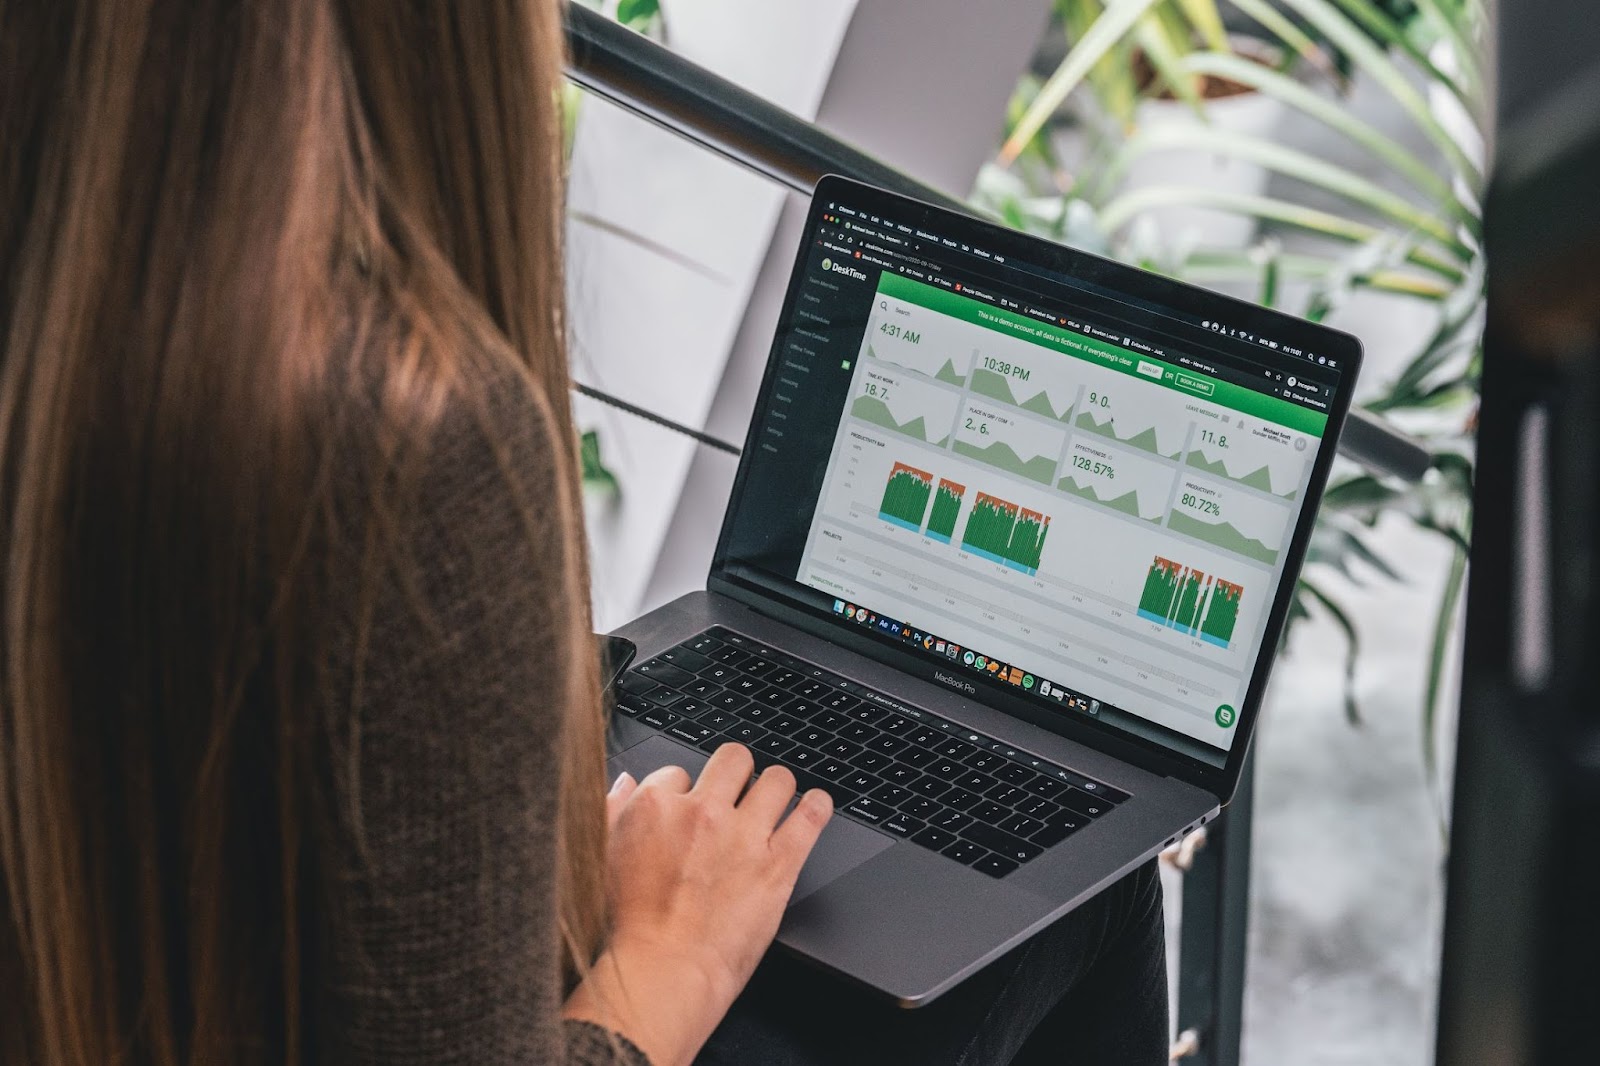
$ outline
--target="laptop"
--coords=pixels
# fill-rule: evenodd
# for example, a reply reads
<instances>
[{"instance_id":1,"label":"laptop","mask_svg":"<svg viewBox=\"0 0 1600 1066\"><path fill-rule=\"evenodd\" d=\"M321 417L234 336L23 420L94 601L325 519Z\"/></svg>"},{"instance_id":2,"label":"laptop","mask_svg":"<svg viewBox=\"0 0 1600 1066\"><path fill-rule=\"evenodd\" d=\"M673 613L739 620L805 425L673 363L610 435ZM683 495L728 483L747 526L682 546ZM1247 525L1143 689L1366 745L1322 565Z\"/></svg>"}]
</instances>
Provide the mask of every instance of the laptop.
<instances>
[{"instance_id":1,"label":"laptop","mask_svg":"<svg viewBox=\"0 0 1600 1066\"><path fill-rule=\"evenodd\" d=\"M832 175L816 187L705 589L658 608L616 632L638 645L636 664L619 678L610 738L612 775L678 764L696 775L711 751L732 740L833 795L836 812L801 874L776 939L781 948L905 1007L921 1007L1217 815L1235 790L1362 357L1358 341L1334 330Z\"/></svg>"}]
</instances>

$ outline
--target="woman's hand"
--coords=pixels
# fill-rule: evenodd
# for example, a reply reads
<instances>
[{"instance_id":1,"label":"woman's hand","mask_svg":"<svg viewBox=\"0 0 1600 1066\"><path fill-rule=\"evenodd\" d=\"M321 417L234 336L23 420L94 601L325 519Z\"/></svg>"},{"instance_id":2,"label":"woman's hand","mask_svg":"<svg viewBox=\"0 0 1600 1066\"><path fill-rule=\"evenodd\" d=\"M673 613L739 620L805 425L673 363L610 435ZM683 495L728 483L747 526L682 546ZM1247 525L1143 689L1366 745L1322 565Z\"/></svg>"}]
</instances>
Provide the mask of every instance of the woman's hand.
<instances>
[{"instance_id":1,"label":"woman's hand","mask_svg":"<svg viewBox=\"0 0 1600 1066\"><path fill-rule=\"evenodd\" d=\"M772 940L800 870L831 814L831 799L818 789L807 793L787 818L782 817L796 790L791 771L771 766L746 790L754 763L749 751L738 744L719 747L692 786L687 772L678 767L661 768L636 785L620 778L607 802L612 828L609 863L613 932L609 948L568 1004L567 1016L586 1018L620 1030L649 1054L655 1066L689 1062L743 987Z\"/></svg>"}]
</instances>

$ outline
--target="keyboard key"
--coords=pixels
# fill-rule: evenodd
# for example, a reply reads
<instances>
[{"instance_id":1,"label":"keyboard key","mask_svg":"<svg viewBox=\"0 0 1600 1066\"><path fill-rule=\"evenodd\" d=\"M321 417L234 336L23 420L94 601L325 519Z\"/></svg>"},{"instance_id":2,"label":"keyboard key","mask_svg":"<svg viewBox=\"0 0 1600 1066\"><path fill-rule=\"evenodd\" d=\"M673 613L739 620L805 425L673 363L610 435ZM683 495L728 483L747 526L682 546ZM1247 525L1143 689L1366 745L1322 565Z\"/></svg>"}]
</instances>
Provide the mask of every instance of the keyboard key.
<instances>
[{"instance_id":1,"label":"keyboard key","mask_svg":"<svg viewBox=\"0 0 1600 1066\"><path fill-rule=\"evenodd\" d=\"M945 810L929 818L929 824L941 829L951 832L957 832L974 823L970 816L954 810Z\"/></svg>"},{"instance_id":2,"label":"keyboard key","mask_svg":"<svg viewBox=\"0 0 1600 1066\"><path fill-rule=\"evenodd\" d=\"M943 742L945 735L942 731L926 726L920 726L909 734L908 739L914 743L922 746L929 747Z\"/></svg>"},{"instance_id":3,"label":"keyboard key","mask_svg":"<svg viewBox=\"0 0 1600 1066\"><path fill-rule=\"evenodd\" d=\"M729 691L723 691L708 698L707 702L716 707L736 712L747 706L749 701L739 694Z\"/></svg>"},{"instance_id":4,"label":"keyboard key","mask_svg":"<svg viewBox=\"0 0 1600 1066\"><path fill-rule=\"evenodd\" d=\"M808 720L819 728L833 732L850 722L846 717L836 712L824 709L819 713L811 716Z\"/></svg>"},{"instance_id":5,"label":"keyboard key","mask_svg":"<svg viewBox=\"0 0 1600 1066\"><path fill-rule=\"evenodd\" d=\"M856 770L839 779L843 786L859 793L867 793L882 783L881 779L867 772Z\"/></svg>"},{"instance_id":6,"label":"keyboard key","mask_svg":"<svg viewBox=\"0 0 1600 1066\"><path fill-rule=\"evenodd\" d=\"M741 672L748 676L763 680L782 669L779 665L767 659L754 656L739 665Z\"/></svg>"},{"instance_id":7,"label":"keyboard key","mask_svg":"<svg viewBox=\"0 0 1600 1066\"><path fill-rule=\"evenodd\" d=\"M958 840L941 850L942 854L964 864L971 865L977 862L988 854L986 850L979 846L970 842Z\"/></svg>"},{"instance_id":8,"label":"keyboard key","mask_svg":"<svg viewBox=\"0 0 1600 1066\"><path fill-rule=\"evenodd\" d=\"M830 736L829 732L808 724L792 734L796 742L810 748L819 748Z\"/></svg>"},{"instance_id":9,"label":"keyboard key","mask_svg":"<svg viewBox=\"0 0 1600 1066\"><path fill-rule=\"evenodd\" d=\"M887 716L887 711L871 705L863 705L844 712L858 721L868 723L874 723Z\"/></svg>"},{"instance_id":10,"label":"keyboard key","mask_svg":"<svg viewBox=\"0 0 1600 1066\"><path fill-rule=\"evenodd\" d=\"M825 757L823 761L812 766L812 770L819 776L830 780L837 780L853 772L854 768L843 761Z\"/></svg>"},{"instance_id":11,"label":"keyboard key","mask_svg":"<svg viewBox=\"0 0 1600 1066\"><path fill-rule=\"evenodd\" d=\"M793 697L783 689L774 687L768 687L755 692L751 697L754 701L773 708L783 708L794 701Z\"/></svg>"},{"instance_id":12,"label":"keyboard key","mask_svg":"<svg viewBox=\"0 0 1600 1066\"><path fill-rule=\"evenodd\" d=\"M849 814L863 821L876 825L888 819L896 813L893 809L886 805L870 798L863 797L855 800L844 808L845 813Z\"/></svg>"},{"instance_id":13,"label":"keyboard key","mask_svg":"<svg viewBox=\"0 0 1600 1066\"><path fill-rule=\"evenodd\" d=\"M997 753L980 749L973 755L964 760L966 764L974 770L992 773L1007 762L1005 758Z\"/></svg>"},{"instance_id":14,"label":"keyboard key","mask_svg":"<svg viewBox=\"0 0 1600 1066\"><path fill-rule=\"evenodd\" d=\"M975 823L964 828L961 832L962 836L1019 863L1028 861L1042 853L1043 845L1018 838L1014 835L980 823Z\"/></svg>"},{"instance_id":15,"label":"keyboard key","mask_svg":"<svg viewBox=\"0 0 1600 1066\"><path fill-rule=\"evenodd\" d=\"M932 850L939 851L955 842L954 835L942 830L930 826L912 835L912 841Z\"/></svg>"},{"instance_id":16,"label":"keyboard key","mask_svg":"<svg viewBox=\"0 0 1600 1066\"><path fill-rule=\"evenodd\" d=\"M736 666L752 658L748 653L734 646L726 646L711 654L711 658L719 663L730 666Z\"/></svg>"},{"instance_id":17,"label":"keyboard key","mask_svg":"<svg viewBox=\"0 0 1600 1066\"><path fill-rule=\"evenodd\" d=\"M719 733L715 733L710 737L702 741L696 745L701 750L708 752L713 752L722 745L729 742L729 738Z\"/></svg>"},{"instance_id":18,"label":"keyboard key","mask_svg":"<svg viewBox=\"0 0 1600 1066\"><path fill-rule=\"evenodd\" d=\"M691 696L702 698L707 698L721 692L720 686L704 678L700 678L690 684L682 686L680 690Z\"/></svg>"},{"instance_id":19,"label":"keyboard key","mask_svg":"<svg viewBox=\"0 0 1600 1066\"><path fill-rule=\"evenodd\" d=\"M780 711L776 717L764 723L765 728L789 737L807 727L803 721L793 718Z\"/></svg>"},{"instance_id":20,"label":"keyboard key","mask_svg":"<svg viewBox=\"0 0 1600 1066\"><path fill-rule=\"evenodd\" d=\"M998 828L1004 831L1020 837L1028 837L1043 828L1045 823L1040 820L1021 814L1015 814L999 823Z\"/></svg>"},{"instance_id":21,"label":"keyboard key","mask_svg":"<svg viewBox=\"0 0 1600 1066\"><path fill-rule=\"evenodd\" d=\"M622 691L633 694L638 694L656 687L657 683L649 678L634 672L630 672L623 675L618 682L618 686Z\"/></svg>"},{"instance_id":22,"label":"keyboard key","mask_svg":"<svg viewBox=\"0 0 1600 1066\"><path fill-rule=\"evenodd\" d=\"M673 704L672 709L681 716L685 718L697 718L702 714L711 709L708 704L694 698L685 698Z\"/></svg>"},{"instance_id":23,"label":"keyboard key","mask_svg":"<svg viewBox=\"0 0 1600 1066\"><path fill-rule=\"evenodd\" d=\"M904 786L915 780L921 774L916 768L903 765L895 764L884 771L882 775L889 782Z\"/></svg>"},{"instance_id":24,"label":"keyboard key","mask_svg":"<svg viewBox=\"0 0 1600 1066\"><path fill-rule=\"evenodd\" d=\"M1004 856L990 854L972 864L973 868L995 878L1001 878L1012 872L1018 868L1018 863Z\"/></svg>"},{"instance_id":25,"label":"keyboard key","mask_svg":"<svg viewBox=\"0 0 1600 1066\"><path fill-rule=\"evenodd\" d=\"M996 772L996 776L1002 780L1014 785L1024 785L1031 781L1035 776L1033 771L1015 762L1009 762Z\"/></svg>"},{"instance_id":26,"label":"keyboard key","mask_svg":"<svg viewBox=\"0 0 1600 1066\"><path fill-rule=\"evenodd\" d=\"M981 796L956 787L940 796L940 802L946 806L959 811L965 811L974 806L982 800Z\"/></svg>"},{"instance_id":27,"label":"keyboard key","mask_svg":"<svg viewBox=\"0 0 1600 1066\"><path fill-rule=\"evenodd\" d=\"M911 795L906 788L886 783L875 787L869 794L873 798L892 806L898 806Z\"/></svg>"},{"instance_id":28,"label":"keyboard key","mask_svg":"<svg viewBox=\"0 0 1600 1066\"><path fill-rule=\"evenodd\" d=\"M814 701L831 690L828 686L819 681L812 679L791 687L793 691L804 700Z\"/></svg>"},{"instance_id":29,"label":"keyboard key","mask_svg":"<svg viewBox=\"0 0 1600 1066\"><path fill-rule=\"evenodd\" d=\"M847 713L859 705L860 701L844 692L833 691L820 701L823 706L842 713Z\"/></svg>"},{"instance_id":30,"label":"keyboard key","mask_svg":"<svg viewBox=\"0 0 1600 1066\"><path fill-rule=\"evenodd\" d=\"M690 684L696 679L694 674L663 659L657 658L645 663L637 668L637 672L658 682L676 687Z\"/></svg>"},{"instance_id":31,"label":"keyboard key","mask_svg":"<svg viewBox=\"0 0 1600 1066\"><path fill-rule=\"evenodd\" d=\"M892 760L889 756L868 750L853 757L850 761L859 768L874 773L880 773L892 765Z\"/></svg>"},{"instance_id":32,"label":"keyboard key","mask_svg":"<svg viewBox=\"0 0 1600 1066\"><path fill-rule=\"evenodd\" d=\"M615 708L617 713L626 717L635 717L644 712L651 709L653 705L633 695L624 693L616 701Z\"/></svg>"},{"instance_id":33,"label":"keyboard key","mask_svg":"<svg viewBox=\"0 0 1600 1066\"><path fill-rule=\"evenodd\" d=\"M882 828L900 837L909 837L923 829L925 824L921 821L901 813L888 818L881 824Z\"/></svg>"},{"instance_id":34,"label":"keyboard key","mask_svg":"<svg viewBox=\"0 0 1600 1066\"><path fill-rule=\"evenodd\" d=\"M826 758L819 753L803 747L797 747L784 756L784 761L791 766L808 769Z\"/></svg>"},{"instance_id":35,"label":"keyboard key","mask_svg":"<svg viewBox=\"0 0 1600 1066\"><path fill-rule=\"evenodd\" d=\"M715 730L723 730L728 728L739 720L729 712L711 708L697 719L699 723Z\"/></svg>"},{"instance_id":36,"label":"keyboard key","mask_svg":"<svg viewBox=\"0 0 1600 1066\"><path fill-rule=\"evenodd\" d=\"M948 783L938 778L924 775L909 786L912 791L929 798L937 798L952 787Z\"/></svg>"},{"instance_id":37,"label":"keyboard key","mask_svg":"<svg viewBox=\"0 0 1600 1066\"><path fill-rule=\"evenodd\" d=\"M695 745L716 735L716 731L693 722L679 722L668 727L666 731L669 735Z\"/></svg>"},{"instance_id":38,"label":"keyboard key","mask_svg":"<svg viewBox=\"0 0 1600 1066\"><path fill-rule=\"evenodd\" d=\"M968 809L968 813L980 821L992 825L997 825L1002 820L1011 816L1012 809L986 799Z\"/></svg>"},{"instance_id":39,"label":"keyboard key","mask_svg":"<svg viewBox=\"0 0 1600 1066\"><path fill-rule=\"evenodd\" d=\"M1027 790L1045 799L1052 799L1067 791L1069 787L1067 784L1052 777L1041 775L1030 784Z\"/></svg>"},{"instance_id":40,"label":"keyboard key","mask_svg":"<svg viewBox=\"0 0 1600 1066\"><path fill-rule=\"evenodd\" d=\"M771 685L786 689L791 687L796 681L800 680L800 675L791 669L781 668L769 673L765 680Z\"/></svg>"},{"instance_id":41,"label":"keyboard key","mask_svg":"<svg viewBox=\"0 0 1600 1066\"><path fill-rule=\"evenodd\" d=\"M971 745L959 740L947 739L941 744L936 746L934 750L938 753L950 759L955 760L962 759L976 751Z\"/></svg>"},{"instance_id":42,"label":"keyboard key","mask_svg":"<svg viewBox=\"0 0 1600 1066\"><path fill-rule=\"evenodd\" d=\"M924 768L926 773L943 779L953 783L956 778L963 775L965 768L958 762L948 759L937 759Z\"/></svg>"},{"instance_id":43,"label":"keyboard key","mask_svg":"<svg viewBox=\"0 0 1600 1066\"><path fill-rule=\"evenodd\" d=\"M1043 847L1051 847L1059 843L1086 823L1066 811L1045 822L1045 828L1034 833L1029 839Z\"/></svg>"},{"instance_id":44,"label":"keyboard key","mask_svg":"<svg viewBox=\"0 0 1600 1066\"><path fill-rule=\"evenodd\" d=\"M1110 809L1105 799L1074 789L1070 789L1056 800L1058 804L1089 818L1096 818Z\"/></svg>"},{"instance_id":45,"label":"keyboard key","mask_svg":"<svg viewBox=\"0 0 1600 1066\"><path fill-rule=\"evenodd\" d=\"M823 745L820 750L827 754L840 759L848 759L864 750L859 745L840 739L835 739Z\"/></svg>"},{"instance_id":46,"label":"keyboard key","mask_svg":"<svg viewBox=\"0 0 1600 1066\"><path fill-rule=\"evenodd\" d=\"M753 748L774 757L780 757L790 750L795 748L795 744L790 740L778 734L769 734L754 744Z\"/></svg>"},{"instance_id":47,"label":"keyboard key","mask_svg":"<svg viewBox=\"0 0 1600 1066\"><path fill-rule=\"evenodd\" d=\"M712 660L702 654L679 645L662 653L658 658L694 674L712 664Z\"/></svg>"},{"instance_id":48,"label":"keyboard key","mask_svg":"<svg viewBox=\"0 0 1600 1066\"><path fill-rule=\"evenodd\" d=\"M699 654L708 656L722 646L721 642L709 635L704 634L678 645L682 648L686 648Z\"/></svg>"},{"instance_id":49,"label":"keyboard key","mask_svg":"<svg viewBox=\"0 0 1600 1066\"><path fill-rule=\"evenodd\" d=\"M766 723L781 717L781 712L765 706L747 701L733 712L745 721Z\"/></svg>"},{"instance_id":50,"label":"keyboard key","mask_svg":"<svg viewBox=\"0 0 1600 1066\"><path fill-rule=\"evenodd\" d=\"M877 724L880 729L893 735L902 735L912 730L916 724L911 720L897 715L891 715Z\"/></svg>"},{"instance_id":51,"label":"keyboard key","mask_svg":"<svg viewBox=\"0 0 1600 1066\"><path fill-rule=\"evenodd\" d=\"M972 769L955 779L955 783L960 787L983 794L993 787L998 783L996 779L987 774Z\"/></svg>"},{"instance_id":52,"label":"keyboard key","mask_svg":"<svg viewBox=\"0 0 1600 1066\"><path fill-rule=\"evenodd\" d=\"M902 812L912 817L924 820L939 811L939 805L934 801L918 795L914 795L899 806Z\"/></svg>"},{"instance_id":53,"label":"keyboard key","mask_svg":"<svg viewBox=\"0 0 1600 1066\"><path fill-rule=\"evenodd\" d=\"M906 740L890 735L880 735L870 741L869 745L873 750L892 755L906 748L909 744Z\"/></svg>"},{"instance_id":54,"label":"keyboard key","mask_svg":"<svg viewBox=\"0 0 1600 1066\"><path fill-rule=\"evenodd\" d=\"M726 684L738 676L737 671L732 667L721 663L702 670L699 675L702 680L710 681L720 686Z\"/></svg>"},{"instance_id":55,"label":"keyboard key","mask_svg":"<svg viewBox=\"0 0 1600 1066\"><path fill-rule=\"evenodd\" d=\"M1029 794L1013 786L1001 783L986 793L987 797L998 803L1008 806L1013 806L1027 798Z\"/></svg>"},{"instance_id":56,"label":"keyboard key","mask_svg":"<svg viewBox=\"0 0 1600 1066\"><path fill-rule=\"evenodd\" d=\"M785 711L795 717L809 720L824 710L821 706L802 699L794 699L785 706Z\"/></svg>"},{"instance_id":57,"label":"keyboard key","mask_svg":"<svg viewBox=\"0 0 1600 1066\"><path fill-rule=\"evenodd\" d=\"M936 754L924 748L910 748L898 754L897 761L913 767L923 767L939 758Z\"/></svg>"},{"instance_id":58,"label":"keyboard key","mask_svg":"<svg viewBox=\"0 0 1600 1066\"><path fill-rule=\"evenodd\" d=\"M639 715L637 720L656 729L665 729L679 720L679 716L673 712L657 708L652 709Z\"/></svg>"},{"instance_id":59,"label":"keyboard key","mask_svg":"<svg viewBox=\"0 0 1600 1066\"><path fill-rule=\"evenodd\" d=\"M725 730L726 735L733 740L751 746L768 735L765 730L751 723L745 722L741 722Z\"/></svg>"},{"instance_id":60,"label":"keyboard key","mask_svg":"<svg viewBox=\"0 0 1600 1066\"><path fill-rule=\"evenodd\" d=\"M659 685L642 693L642 698L659 707L668 707L685 698L683 695L664 685Z\"/></svg>"},{"instance_id":61,"label":"keyboard key","mask_svg":"<svg viewBox=\"0 0 1600 1066\"><path fill-rule=\"evenodd\" d=\"M749 676L737 676L725 686L731 691L747 697L753 697L755 693L766 687L759 679Z\"/></svg>"},{"instance_id":62,"label":"keyboard key","mask_svg":"<svg viewBox=\"0 0 1600 1066\"><path fill-rule=\"evenodd\" d=\"M1031 798L1019 804L1016 810L1021 814L1040 819L1045 819L1060 809L1056 803L1040 798Z\"/></svg>"},{"instance_id":63,"label":"keyboard key","mask_svg":"<svg viewBox=\"0 0 1600 1066\"><path fill-rule=\"evenodd\" d=\"M864 744L878 736L878 731L871 725L847 720L846 724L836 730L839 736L852 742Z\"/></svg>"}]
</instances>

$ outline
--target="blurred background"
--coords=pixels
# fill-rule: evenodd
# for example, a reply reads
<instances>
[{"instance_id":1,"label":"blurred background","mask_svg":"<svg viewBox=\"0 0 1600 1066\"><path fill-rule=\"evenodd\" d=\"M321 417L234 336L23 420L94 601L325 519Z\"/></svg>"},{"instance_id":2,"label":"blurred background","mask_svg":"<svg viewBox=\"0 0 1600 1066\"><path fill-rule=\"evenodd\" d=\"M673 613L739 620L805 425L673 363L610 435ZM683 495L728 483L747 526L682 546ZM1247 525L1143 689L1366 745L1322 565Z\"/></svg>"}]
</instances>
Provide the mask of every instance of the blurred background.
<instances>
[{"instance_id":1,"label":"blurred background","mask_svg":"<svg viewBox=\"0 0 1600 1066\"><path fill-rule=\"evenodd\" d=\"M1434 464L1420 484L1397 483L1349 465L1336 468L1258 734L1242 1062L1265 1064L1413 1064L1431 1061L1457 668L1484 292L1480 214L1490 77L1485 0L823 0L610 0L588 6L1009 225L1329 324L1358 336L1368 351L1358 402L1426 442ZM575 87L569 93L569 277L575 377L590 386L736 445L743 441L803 218L803 199ZM579 397L597 629L608 629L703 583L735 468L735 458L607 405ZM1177 947L1183 876L1168 867L1170 942Z\"/></svg>"}]
</instances>

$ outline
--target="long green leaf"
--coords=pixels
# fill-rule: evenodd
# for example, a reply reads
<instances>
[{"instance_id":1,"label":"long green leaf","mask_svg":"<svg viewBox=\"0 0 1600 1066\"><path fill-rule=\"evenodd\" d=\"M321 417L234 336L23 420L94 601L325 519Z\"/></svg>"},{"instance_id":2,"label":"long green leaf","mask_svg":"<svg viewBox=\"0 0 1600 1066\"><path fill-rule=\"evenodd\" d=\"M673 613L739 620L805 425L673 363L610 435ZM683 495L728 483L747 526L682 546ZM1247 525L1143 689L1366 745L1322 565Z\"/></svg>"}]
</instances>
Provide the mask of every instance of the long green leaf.
<instances>
[{"instance_id":1,"label":"long green leaf","mask_svg":"<svg viewBox=\"0 0 1600 1066\"><path fill-rule=\"evenodd\" d=\"M1313 39L1279 11L1267 0L1230 0L1233 5L1264 28L1286 47L1313 68L1323 72L1342 87L1346 83L1324 52Z\"/></svg>"},{"instance_id":2,"label":"long green leaf","mask_svg":"<svg viewBox=\"0 0 1600 1066\"><path fill-rule=\"evenodd\" d=\"M1475 249L1462 242L1450 223L1352 171L1271 141L1236 132L1204 127L1173 124L1146 128L1133 136L1102 174L1100 188L1113 188L1136 157L1147 152L1170 149L1189 149L1257 163L1265 168L1305 181L1363 205L1430 238L1467 263L1475 254Z\"/></svg>"},{"instance_id":3,"label":"long green leaf","mask_svg":"<svg viewBox=\"0 0 1600 1066\"><path fill-rule=\"evenodd\" d=\"M1463 86L1474 100L1482 101L1484 81L1480 59L1480 49L1471 31L1459 17L1463 10L1461 6L1452 2L1442 3L1438 0L1414 0L1419 10L1432 21L1449 43L1454 58L1461 65ZM1468 104L1469 111L1475 110Z\"/></svg>"},{"instance_id":4,"label":"long green leaf","mask_svg":"<svg viewBox=\"0 0 1600 1066\"><path fill-rule=\"evenodd\" d=\"M1192 206L1226 211L1281 223L1348 243L1366 243L1379 237L1384 232L1377 227L1325 211L1267 197L1180 186L1152 186L1124 194L1107 204L1099 213L1102 227L1108 232L1114 232L1140 214L1157 207ZM1454 285L1462 282L1466 275L1461 268L1423 249L1412 248L1406 260L1435 274Z\"/></svg>"},{"instance_id":5,"label":"long green leaf","mask_svg":"<svg viewBox=\"0 0 1600 1066\"><path fill-rule=\"evenodd\" d=\"M1435 616L1427 669L1421 727L1422 753L1427 780L1437 797L1441 783L1438 772L1438 755L1435 734L1444 667L1454 632L1454 623L1467 569L1468 553L1458 544L1453 552L1444 590Z\"/></svg>"},{"instance_id":6,"label":"long green leaf","mask_svg":"<svg viewBox=\"0 0 1600 1066\"><path fill-rule=\"evenodd\" d=\"M1104 12L1084 34L1047 81L1002 148L999 157L1002 165L1009 165L1096 63L1129 33L1142 16L1157 0L1113 0Z\"/></svg>"},{"instance_id":7,"label":"long green leaf","mask_svg":"<svg viewBox=\"0 0 1600 1066\"><path fill-rule=\"evenodd\" d=\"M1477 213L1459 200L1451 186L1414 153L1334 101L1316 93L1295 79L1235 55L1203 52L1185 56L1181 63L1190 73L1224 78L1246 85L1326 125L1387 164L1477 237L1481 237L1481 225Z\"/></svg>"},{"instance_id":8,"label":"long green leaf","mask_svg":"<svg viewBox=\"0 0 1600 1066\"><path fill-rule=\"evenodd\" d=\"M1343 51L1385 89L1406 114L1446 157L1457 172L1467 177L1468 183L1475 190L1482 187L1482 172L1432 114L1430 107L1411 82L1377 45L1354 22L1327 0L1280 0L1324 35L1333 45Z\"/></svg>"},{"instance_id":9,"label":"long green leaf","mask_svg":"<svg viewBox=\"0 0 1600 1066\"><path fill-rule=\"evenodd\" d=\"M1355 694L1356 664L1359 657L1360 640L1358 630L1345 610L1327 594L1308 580L1302 578L1298 587L1318 602L1344 634L1346 641L1346 654L1344 664L1344 707L1347 719L1353 723L1359 723L1360 716Z\"/></svg>"},{"instance_id":10,"label":"long green leaf","mask_svg":"<svg viewBox=\"0 0 1600 1066\"><path fill-rule=\"evenodd\" d=\"M1214 0L1177 0L1178 6L1199 35L1211 48L1225 52L1229 47L1223 20Z\"/></svg>"},{"instance_id":11,"label":"long green leaf","mask_svg":"<svg viewBox=\"0 0 1600 1066\"><path fill-rule=\"evenodd\" d=\"M1446 89L1462 103L1474 117L1474 121L1481 125L1482 103L1473 86L1439 68L1398 21L1370 0L1334 0L1351 20L1361 26L1372 37L1386 44L1389 48L1403 53L1420 69L1427 80Z\"/></svg>"},{"instance_id":12,"label":"long green leaf","mask_svg":"<svg viewBox=\"0 0 1600 1066\"><path fill-rule=\"evenodd\" d=\"M1180 45L1171 38L1160 20L1148 13L1138 21L1135 31L1135 39L1160 78L1171 90L1176 98L1187 104L1200 116L1204 116L1204 106L1199 93L1198 78L1181 66Z\"/></svg>"}]
</instances>

